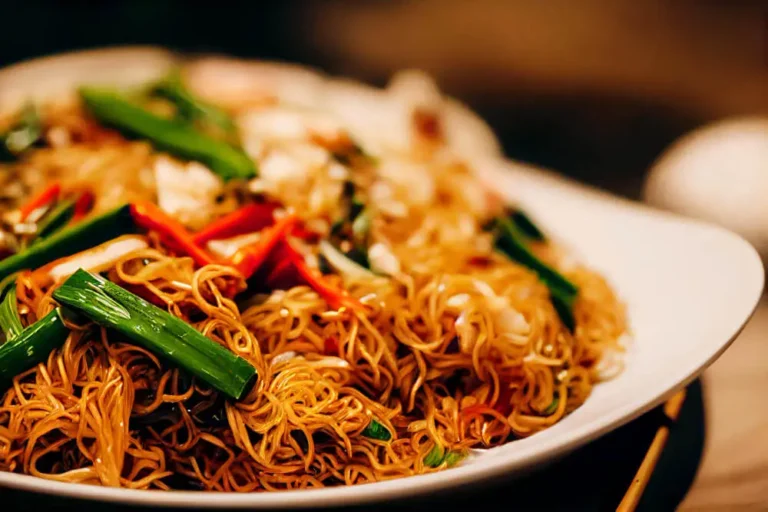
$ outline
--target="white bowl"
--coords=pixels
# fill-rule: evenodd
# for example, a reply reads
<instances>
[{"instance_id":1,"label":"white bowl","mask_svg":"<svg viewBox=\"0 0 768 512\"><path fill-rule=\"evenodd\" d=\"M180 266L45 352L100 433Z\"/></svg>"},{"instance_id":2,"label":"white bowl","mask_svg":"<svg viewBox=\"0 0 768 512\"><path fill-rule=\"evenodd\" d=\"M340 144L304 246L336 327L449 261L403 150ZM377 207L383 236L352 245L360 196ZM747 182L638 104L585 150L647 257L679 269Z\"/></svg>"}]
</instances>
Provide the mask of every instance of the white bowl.
<instances>
[{"instance_id":1,"label":"white bowl","mask_svg":"<svg viewBox=\"0 0 768 512\"><path fill-rule=\"evenodd\" d=\"M753 312L764 288L764 270L757 252L742 238L724 229L658 211L573 183L548 172L491 158L480 166L482 176L494 184L495 189L517 200L556 238L574 250L577 257L605 275L627 303L634 341L626 359L626 370L613 380L598 385L584 405L552 427L536 435L495 448L443 472L351 487L246 494L191 492L140 491L53 482L24 475L0 472L0 485L29 491L113 502L159 506L270 508L313 507L361 504L450 489L498 475L526 471L578 447L648 411L695 378L726 349ZM121 81L157 75L174 60L170 54L162 50L126 48L49 57L0 71L0 113L22 100L22 91L48 97L81 81ZM133 74L123 72L130 67Z\"/></svg>"}]
</instances>

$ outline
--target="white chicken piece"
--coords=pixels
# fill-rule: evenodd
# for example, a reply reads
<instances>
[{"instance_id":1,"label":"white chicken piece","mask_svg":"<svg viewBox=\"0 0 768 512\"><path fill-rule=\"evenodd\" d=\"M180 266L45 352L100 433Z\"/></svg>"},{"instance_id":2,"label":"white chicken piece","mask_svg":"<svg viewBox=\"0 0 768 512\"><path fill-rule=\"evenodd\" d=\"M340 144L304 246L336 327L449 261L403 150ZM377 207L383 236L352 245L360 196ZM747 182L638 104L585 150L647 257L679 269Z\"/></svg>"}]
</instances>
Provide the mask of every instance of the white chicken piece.
<instances>
[{"instance_id":1,"label":"white chicken piece","mask_svg":"<svg viewBox=\"0 0 768 512\"><path fill-rule=\"evenodd\" d=\"M223 184L220 178L203 165L197 162L183 163L162 155L157 157L154 163L154 169L158 198L158 204L161 209L187 226L194 229L200 229L211 220L216 199L223 189Z\"/></svg>"}]
</instances>

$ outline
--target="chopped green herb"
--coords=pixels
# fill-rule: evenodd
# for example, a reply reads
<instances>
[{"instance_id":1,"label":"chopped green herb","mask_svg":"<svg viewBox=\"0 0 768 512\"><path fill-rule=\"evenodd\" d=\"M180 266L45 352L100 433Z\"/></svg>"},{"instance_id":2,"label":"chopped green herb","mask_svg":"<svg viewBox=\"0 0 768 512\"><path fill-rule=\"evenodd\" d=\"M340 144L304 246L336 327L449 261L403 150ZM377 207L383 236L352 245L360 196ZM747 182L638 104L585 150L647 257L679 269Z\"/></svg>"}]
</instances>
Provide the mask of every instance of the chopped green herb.
<instances>
[{"instance_id":1,"label":"chopped green herb","mask_svg":"<svg viewBox=\"0 0 768 512\"><path fill-rule=\"evenodd\" d=\"M370 438L384 441L388 441L393 437L389 430L376 420L372 419L368 426L363 430L362 435Z\"/></svg>"},{"instance_id":2,"label":"chopped green herb","mask_svg":"<svg viewBox=\"0 0 768 512\"><path fill-rule=\"evenodd\" d=\"M443 461L448 468L452 467L467 457L467 453L463 452L451 451L446 454L446 455Z\"/></svg>"}]
</instances>

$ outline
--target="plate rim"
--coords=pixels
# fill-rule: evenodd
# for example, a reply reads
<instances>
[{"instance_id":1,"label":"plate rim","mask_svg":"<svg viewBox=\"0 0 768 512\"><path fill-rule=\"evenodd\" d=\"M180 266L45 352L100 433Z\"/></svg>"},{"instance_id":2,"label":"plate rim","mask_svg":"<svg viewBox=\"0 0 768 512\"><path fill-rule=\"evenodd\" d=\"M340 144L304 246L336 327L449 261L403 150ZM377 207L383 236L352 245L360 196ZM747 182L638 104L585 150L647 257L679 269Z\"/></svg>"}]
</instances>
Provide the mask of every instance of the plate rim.
<instances>
[{"instance_id":1,"label":"plate rim","mask_svg":"<svg viewBox=\"0 0 768 512\"><path fill-rule=\"evenodd\" d=\"M743 265L754 264L756 287L751 291L753 296L746 301L751 307L733 333L702 361L697 360L686 372L666 379L641 406L631 405L615 409L611 413L597 416L568 432L547 440L543 446L522 457L494 456L481 463L453 468L445 471L347 487L251 493L232 493L189 491L152 491L114 488L52 481L32 476L0 471L0 486L36 493L119 504L161 507L193 506L197 508L273 508L287 509L303 507L320 508L344 505L361 505L388 499L401 499L458 486L464 486L509 472L524 472L543 462L559 457L631 421L659 405L680 388L686 386L725 352L753 315L760 301L765 283L765 270L759 255L752 245L738 234L716 225L656 209L559 175L550 170L504 159L496 161L534 179L550 182L555 186L568 189L568 193L586 195L609 208L629 209L638 215L650 216L659 221L698 226L722 237L728 237L744 251ZM0 69L0 79L6 80L16 70L74 57L129 54L133 52L162 52L176 56L183 55L162 47L141 45L137 46L118 46L61 53L28 60ZM241 61L250 59L231 57Z\"/></svg>"}]
</instances>

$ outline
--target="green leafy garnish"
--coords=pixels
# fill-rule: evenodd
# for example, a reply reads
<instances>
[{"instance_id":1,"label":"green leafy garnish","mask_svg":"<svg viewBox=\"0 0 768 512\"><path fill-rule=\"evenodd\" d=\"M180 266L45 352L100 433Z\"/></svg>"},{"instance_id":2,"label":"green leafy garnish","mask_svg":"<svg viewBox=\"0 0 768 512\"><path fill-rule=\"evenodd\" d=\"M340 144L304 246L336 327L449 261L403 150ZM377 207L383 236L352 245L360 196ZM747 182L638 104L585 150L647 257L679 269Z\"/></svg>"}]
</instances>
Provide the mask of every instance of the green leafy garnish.
<instances>
[{"instance_id":1,"label":"green leafy garnish","mask_svg":"<svg viewBox=\"0 0 768 512\"><path fill-rule=\"evenodd\" d=\"M80 269L71 276L53 293L53 297L60 303L104 327L115 330L137 344L167 359L222 392L236 399L241 397L247 390L256 373L255 368L244 359L206 337L187 323L102 277Z\"/></svg>"},{"instance_id":2,"label":"green leafy garnish","mask_svg":"<svg viewBox=\"0 0 768 512\"><path fill-rule=\"evenodd\" d=\"M378 440L387 441L391 439L392 435L387 428L376 420L372 419L370 423L365 428L362 433L363 436Z\"/></svg>"}]
</instances>

